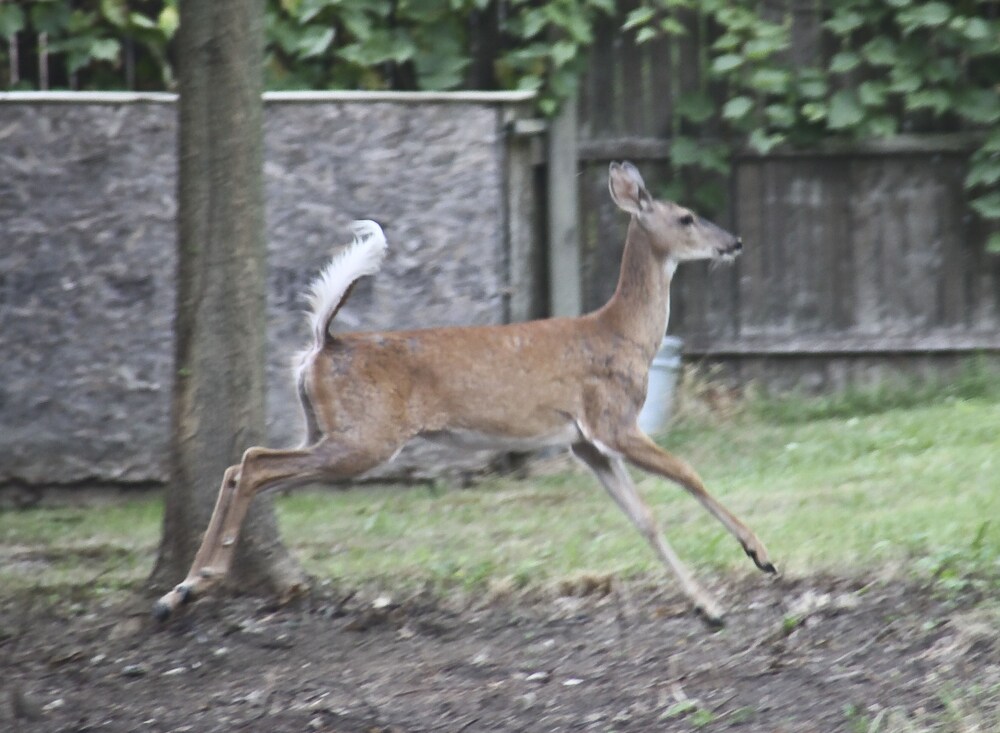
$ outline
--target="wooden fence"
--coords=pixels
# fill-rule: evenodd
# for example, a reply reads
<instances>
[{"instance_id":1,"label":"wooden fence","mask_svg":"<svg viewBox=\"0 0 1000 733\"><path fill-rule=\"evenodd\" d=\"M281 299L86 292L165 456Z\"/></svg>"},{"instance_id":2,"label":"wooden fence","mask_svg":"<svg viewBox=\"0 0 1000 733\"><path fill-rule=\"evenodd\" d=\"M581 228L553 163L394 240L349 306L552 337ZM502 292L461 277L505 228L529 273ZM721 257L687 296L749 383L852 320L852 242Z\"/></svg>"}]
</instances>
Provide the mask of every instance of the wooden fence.
<instances>
[{"instance_id":1,"label":"wooden fence","mask_svg":"<svg viewBox=\"0 0 1000 733\"><path fill-rule=\"evenodd\" d=\"M686 357L723 362L742 379L755 378L780 387L829 388L885 371L957 360L972 352L1000 352L1000 256L984 252L988 231L967 205L961 182L976 133L912 135L864 144L830 145L810 151L779 150L765 156L746 153L736 157L727 181L728 205L716 220L744 237L746 251L733 267L683 266L675 280L670 331L684 339ZM609 25L598 34L576 108L581 286L580 307L591 310L607 300L616 282L627 220L608 199L607 166L610 160L630 159L639 167L654 193L670 181L670 135L677 127L673 106L679 93L703 86L696 34L671 48L666 40L638 46ZM790 62L802 62L816 53L817 15L796 14Z\"/></svg>"},{"instance_id":2,"label":"wooden fence","mask_svg":"<svg viewBox=\"0 0 1000 733\"><path fill-rule=\"evenodd\" d=\"M716 220L744 236L747 251L734 267L711 269L700 264L683 267L675 283L671 331L685 339L687 356L723 361L746 377L824 388L851 378L852 365L916 364L924 354L953 357L979 351L1000 351L1000 257L983 251L988 232L969 208L961 190L964 165L974 140L966 133L905 136L878 144L737 157L727 181L728 205ZM711 84L704 69L711 27L689 17L689 36L637 45L631 34L621 31L623 15L599 25L576 105L550 128L547 181L549 313L564 314L601 305L615 288L626 221L609 201L605 180L609 160L630 159L638 165L655 193L670 182L669 148L672 133L720 135L710 122L697 131L677 116L677 101L682 93L706 89L720 107L726 91ZM822 38L823 2L768 0L762 11L791 21L790 65L820 64L833 51ZM35 72L42 88L50 75L43 39L37 39L38 53L22 59L8 53L10 79ZM542 315L542 292L511 293L511 317ZM135 48L126 44L123 71L131 87ZM530 200L535 183L526 179L505 182ZM522 273L534 282L546 267L526 256L516 261L539 271ZM535 235L536 221L520 220L514 211L512 222ZM998 13L996 2L982 12Z\"/></svg>"}]
</instances>

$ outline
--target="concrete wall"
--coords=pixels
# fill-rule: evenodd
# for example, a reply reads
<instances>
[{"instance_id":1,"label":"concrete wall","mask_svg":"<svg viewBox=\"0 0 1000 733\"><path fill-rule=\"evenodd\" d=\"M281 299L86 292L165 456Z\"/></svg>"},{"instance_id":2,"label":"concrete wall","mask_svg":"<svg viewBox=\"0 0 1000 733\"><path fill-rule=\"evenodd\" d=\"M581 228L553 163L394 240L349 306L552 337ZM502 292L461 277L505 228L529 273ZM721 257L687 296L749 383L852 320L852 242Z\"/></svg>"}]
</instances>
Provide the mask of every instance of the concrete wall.
<instances>
[{"instance_id":1,"label":"concrete wall","mask_svg":"<svg viewBox=\"0 0 1000 733\"><path fill-rule=\"evenodd\" d=\"M173 97L8 97L0 97L0 480L35 484L160 482L166 479L172 370L175 257L176 118ZM269 252L268 299L268 426L272 446L292 445L301 437L300 417L290 378L289 359L306 341L304 288L336 247L348 241L347 224L354 218L374 218L384 226L391 249L379 276L362 282L338 317L338 328L367 330L469 323L501 323L510 317L510 293L531 285L510 282L511 251L524 258L532 246L511 241L509 167L527 159L505 133L507 121L524 112L525 97L474 95L273 95L266 105L265 169ZM394 475L441 471L452 459L438 456L403 456ZM533 212L515 204L514 217L534 217ZM467 468L483 464L481 456L459 463Z\"/></svg>"}]
</instances>

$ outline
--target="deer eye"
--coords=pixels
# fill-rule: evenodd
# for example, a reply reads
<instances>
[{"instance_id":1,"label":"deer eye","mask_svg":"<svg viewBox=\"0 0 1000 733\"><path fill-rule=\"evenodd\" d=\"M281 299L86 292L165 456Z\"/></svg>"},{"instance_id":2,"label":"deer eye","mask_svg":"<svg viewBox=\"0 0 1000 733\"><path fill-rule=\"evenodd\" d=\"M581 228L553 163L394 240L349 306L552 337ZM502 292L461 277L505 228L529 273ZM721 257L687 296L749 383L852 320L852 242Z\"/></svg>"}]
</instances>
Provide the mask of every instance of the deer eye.
<instances>
[{"instance_id":1,"label":"deer eye","mask_svg":"<svg viewBox=\"0 0 1000 733\"><path fill-rule=\"evenodd\" d=\"M691 226L694 222L694 217L690 212L680 217L679 223L685 226Z\"/></svg>"}]
</instances>

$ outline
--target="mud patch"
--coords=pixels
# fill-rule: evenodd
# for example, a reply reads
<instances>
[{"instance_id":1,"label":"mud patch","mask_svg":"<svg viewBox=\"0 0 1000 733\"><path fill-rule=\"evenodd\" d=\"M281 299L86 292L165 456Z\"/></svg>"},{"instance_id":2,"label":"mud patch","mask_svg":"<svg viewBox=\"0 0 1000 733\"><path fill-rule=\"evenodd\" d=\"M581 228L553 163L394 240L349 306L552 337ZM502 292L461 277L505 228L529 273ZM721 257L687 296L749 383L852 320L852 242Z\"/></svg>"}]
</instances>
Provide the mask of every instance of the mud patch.
<instances>
[{"instance_id":1,"label":"mud patch","mask_svg":"<svg viewBox=\"0 0 1000 733\"><path fill-rule=\"evenodd\" d=\"M996 615L973 596L942 598L920 586L824 578L763 582L755 578L723 588L730 610L727 627L712 633L690 614L680 598L663 589L615 584L606 592L529 601L508 599L457 608L424 596L398 601L318 592L295 608L271 609L252 599L205 599L164 627L147 618L147 601L121 608L47 606L29 611L25 599L6 599L0 611L0 729L19 731L369 731L641 731L662 730L819 731L858 730L890 715L904 722L935 719L955 696L974 689L983 693L962 713L990 723L1000 720L1000 645L996 641Z\"/></svg>"}]
</instances>

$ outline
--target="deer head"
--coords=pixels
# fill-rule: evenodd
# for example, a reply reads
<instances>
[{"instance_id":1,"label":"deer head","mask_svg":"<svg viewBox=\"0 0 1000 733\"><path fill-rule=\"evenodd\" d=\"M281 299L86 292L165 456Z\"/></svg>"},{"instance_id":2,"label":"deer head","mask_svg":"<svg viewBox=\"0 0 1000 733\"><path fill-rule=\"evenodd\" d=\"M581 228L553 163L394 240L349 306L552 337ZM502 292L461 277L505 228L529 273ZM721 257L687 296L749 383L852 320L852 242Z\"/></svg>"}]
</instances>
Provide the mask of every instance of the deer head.
<instances>
[{"instance_id":1,"label":"deer head","mask_svg":"<svg viewBox=\"0 0 1000 733\"><path fill-rule=\"evenodd\" d=\"M655 253L664 258L670 258L677 262L701 259L733 259L742 249L742 240L716 225L694 214L691 210L669 201L654 200L647 190L639 172L633 164L612 162L609 171L609 187L612 198L617 206L631 215L633 223L645 231Z\"/></svg>"}]
</instances>

